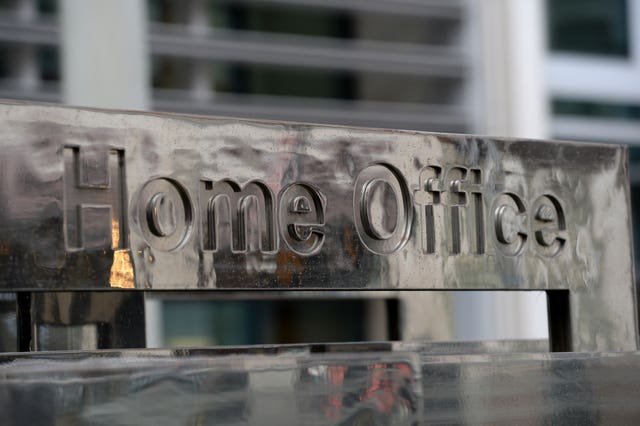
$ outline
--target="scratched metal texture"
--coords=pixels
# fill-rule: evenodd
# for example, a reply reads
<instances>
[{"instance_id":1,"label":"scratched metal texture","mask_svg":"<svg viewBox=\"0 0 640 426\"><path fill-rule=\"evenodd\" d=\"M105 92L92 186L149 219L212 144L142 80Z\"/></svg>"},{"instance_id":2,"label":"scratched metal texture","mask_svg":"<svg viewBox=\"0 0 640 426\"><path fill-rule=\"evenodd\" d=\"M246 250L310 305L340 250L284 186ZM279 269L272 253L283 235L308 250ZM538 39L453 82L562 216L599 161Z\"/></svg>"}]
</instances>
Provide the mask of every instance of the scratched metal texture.
<instances>
[{"instance_id":1,"label":"scratched metal texture","mask_svg":"<svg viewBox=\"0 0 640 426\"><path fill-rule=\"evenodd\" d=\"M0 105L0 290L183 289L457 289L568 290L573 350L601 351L634 350L637 346L626 148L614 145L540 141L353 128L5 103Z\"/></svg>"},{"instance_id":2,"label":"scratched metal texture","mask_svg":"<svg viewBox=\"0 0 640 426\"><path fill-rule=\"evenodd\" d=\"M0 409L3 414L3 424L82 425L132 425L277 424L281 425L318 424L354 425L428 424L637 424L640 420L640 353L504 354L434 354L417 350L385 350L372 344L369 350L314 353L299 347L285 348L273 347L262 355L253 349L227 348L227 355L185 354L168 350L53 353L0 357Z\"/></svg>"}]
</instances>

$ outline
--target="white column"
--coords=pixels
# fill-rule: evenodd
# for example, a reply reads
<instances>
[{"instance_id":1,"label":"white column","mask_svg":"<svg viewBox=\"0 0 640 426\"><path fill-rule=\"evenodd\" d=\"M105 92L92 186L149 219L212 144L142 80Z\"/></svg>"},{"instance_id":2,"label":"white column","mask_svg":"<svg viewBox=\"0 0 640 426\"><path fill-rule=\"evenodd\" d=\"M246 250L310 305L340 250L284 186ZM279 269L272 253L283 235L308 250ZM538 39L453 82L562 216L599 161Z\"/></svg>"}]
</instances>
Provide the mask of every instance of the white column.
<instances>
[{"instance_id":1,"label":"white column","mask_svg":"<svg viewBox=\"0 0 640 426\"><path fill-rule=\"evenodd\" d=\"M545 76L546 38L546 20L543 0L486 0L481 2L471 2L473 22L478 36L472 40L470 48L474 55L476 91L477 131L483 133L499 136L531 138L545 138L549 136L549 110Z\"/></svg>"},{"instance_id":2,"label":"white column","mask_svg":"<svg viewBox=\"0 0 640 426\"><path fill-rule=\"evenodd\" d=\"M18 45L12 50L14 53L10 61L11 73L12 78L15 78L17 85L21 91L26 93L35 92L38 88L40 84L40 80L37 53L37 46L29 44ZM17 0L15 7L16 19L22 23L30 23L36 20L38 13L35 0Z\"/></svg>"},{"instance_id":3,"label":"white column","mask_svg":"<svg viewBox=\"0 0 640 426\"><path fill-rule=\"evenodd\" d=\"M124 109L145 110L149 108L150 98L149 53L147 43L147 19L146 0L60 0L63 101L69 105ZM159 337L161 318L155 304L145 314L146 331L153 345L160 345L162 341ZM73 338L74 328L67 328L55 339L61 339L63 335Z\"/></svg>"},{"instance_id":4,"label":"white column","mask_svg":"<svg viewBox=\"0 0 640 426\"><path fill-rule=\"evenodd\" d=\"M545 34L546 24L544 0L468 0L470 11L469 16L472 28L469 47L474 56L472 72L475 86L473 107L476 112L476 133L498 136L526 138L549 138L549 100L546 89L545 74L546 38ZM547 335L546 299L543 294L518 292L497 295L489 293L456 294L456 333L460 338L467 339L474 336L484 339L509 338L539 338Z\"/></svg>"},{"instance_id":5,"label":"white column","mask_svg":"<svg viewBox=\"0 0 640 426\"><path fill-rule=\"evenodd\" d=\"M128 109L148 109L150 100L149 75L149 56L147 44L147 25L146 0L61 0L63 91L65 103L72 105Z\"/></svg>"},{"instance_id":6,"label":"white column","mask_svg":"<svg viewBox=\"0 0 640 426\"><path fill-rule=\"evenodd\" d=\"M204 59L194 59L191 65L191 73L190 77L191 81L190 87L192 99L198 103L208 103L213 97L213 91L210 65L208 60ZM190 0L188 3L188 26L190 34L194 37L201 38L207 38L210 34L210 12L208 8L208 2L204 0Z\"/></svg>"}]
</instances>

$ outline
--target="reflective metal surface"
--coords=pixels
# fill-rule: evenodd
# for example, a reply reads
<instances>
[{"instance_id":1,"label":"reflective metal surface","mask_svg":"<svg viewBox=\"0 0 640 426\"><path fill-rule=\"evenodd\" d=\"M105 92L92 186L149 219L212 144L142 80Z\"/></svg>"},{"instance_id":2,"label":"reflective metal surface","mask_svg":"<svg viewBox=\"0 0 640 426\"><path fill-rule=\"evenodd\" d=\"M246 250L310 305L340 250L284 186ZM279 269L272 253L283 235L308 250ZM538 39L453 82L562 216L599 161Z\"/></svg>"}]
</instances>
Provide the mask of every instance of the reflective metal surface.
<instances>
[{"instance_id":1,"label":"reflective metal surface","mask_svg":"<svg viewBox=\"0 0 640 426\"><path fill-rule=\"evenodd\" d=\"M632 271L626 150L621 146L499 139L422 133L93 110L4 103L0 108L0 123L3 133L0 161L0 287L4 290L155 289L528 289L551 290L553 304L562 308L549 310L564 315L557 333L567 337L567 350L631 350L637 347Z\"/></svg>"},{"instance_id":2,"label":"reflective metal surface","mask_svg":"<svg viewBox=\"0 0 640 426\"><path fill-rule=\"evenodd\" d=\"M9 293L3 293L0 297L0 352L14 352L19 350L17 346L17 330L16 299L15 294Z\"/></svg>"},{"instance_id":3,"label":"reflective metal surface","mask_svg":"<svg viewBox=\"0 0 640 426\"><path fill-rule=\"evenodd\" d=\"M640 419L640 353L561 354L430 355L418 350L376 348L372 345L363 351L346 350L321 353L293 349L259 355L240 348L224 357L205 353L188 355L159 350L108 352L45 353L28 357L4 357L0 366L0 406L5 424L122 424L198 425L207 424L608 424L637 424Z\"/></svg>"},{"instance_id":4,"label":"reflective metal surface","mask_svg":"<svg viewBox=\"0 0 640 426\"><path fill-rule=\"evenodd\" d=\"M640 354L637 350L637 329L632 264L626 150L620 146L495 139L491 138L93 110L0 103L0 173L0 291L4 291L0 340L3 350L44 351L0 354L0 407L4 424L443 424L627 424L640 422ZM145 345L144 289L161 298L169 290L191 290L189 297L246 297L229 292L250 289L252 297L313 297L330 289L335 297L393 298L404 311L395 313L403 338L424 340L452 336L454 326L449 293L434 290L543 290L548 303L550 339L439 343L426 341L123 350L115 348ZM370 302L370 317L378 319L390 312Z\"/></svg>"},{"instance_id":5,"label":"reflective metal surface","mask_svg":"<svg viewBox=\"0 0 640 426\"><path fill-rule=\"evenodd\" d=\"M34 292L31 297L31 324L32 332L30 349L39 351L56 350L80 350L134 348L145 348L145 325L144 294L140 292L77 292Z\"/></svg>"}]
</instances>

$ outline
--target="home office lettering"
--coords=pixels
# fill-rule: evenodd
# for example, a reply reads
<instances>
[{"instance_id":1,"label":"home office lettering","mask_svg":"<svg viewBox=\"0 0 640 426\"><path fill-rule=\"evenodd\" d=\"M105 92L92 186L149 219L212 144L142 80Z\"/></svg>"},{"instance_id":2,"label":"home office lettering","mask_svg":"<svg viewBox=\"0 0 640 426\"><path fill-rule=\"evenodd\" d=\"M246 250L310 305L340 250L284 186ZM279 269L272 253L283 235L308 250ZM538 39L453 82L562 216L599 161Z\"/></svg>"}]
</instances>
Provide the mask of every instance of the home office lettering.
<instances>
[{"instance_id":1,"label":"home office lettering","mask_svg":"<svg viewBox=\"0 0 640 426\"><path fill-rule=\"evenodd\" d=\"M354 179L352 200L353 222L360 242L367 250L378 255L390 255L401 250L414 235L421 239L420 247L424 255L483 255L491 242L504 256L519 256L528 246L544 257L553 257L563 250L567 242L567 226L561 201L554 194L542 193L529 200L509 190L488 198L481 168L429 163L419 174L418 188L412 192L403 174L392 165L380 162L363 167ZM177 251L192 238L198 238L202 252L216 253L227 250L237 254L252 252L275 253L283 246L300 255L307 256L319 253L327 237L324 229L327 209L331 209L321 187L308 182L297 182L284 187L277 195L264 181L237 182L230 178L218 180L199 179L197 194L190 194L185 185L174 178L158 177L143 184L131 197L134 227L154 250ZM129 228L123 166L124 151L67 147L65 151L65 171L64 222L66 248L73 251L126 248Z\"/></svg>"}]
</instances>

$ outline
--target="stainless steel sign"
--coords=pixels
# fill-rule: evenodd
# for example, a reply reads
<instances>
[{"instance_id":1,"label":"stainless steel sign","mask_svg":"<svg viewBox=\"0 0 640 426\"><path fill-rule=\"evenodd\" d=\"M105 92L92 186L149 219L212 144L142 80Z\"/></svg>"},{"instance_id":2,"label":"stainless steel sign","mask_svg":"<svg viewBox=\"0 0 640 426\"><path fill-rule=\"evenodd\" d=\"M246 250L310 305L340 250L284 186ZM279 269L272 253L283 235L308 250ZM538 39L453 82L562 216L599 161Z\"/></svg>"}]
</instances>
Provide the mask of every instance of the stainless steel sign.
<instances>
[{"instance_id":1,"label":"stainless steel sign","mask_svg":"<svg viewBox=\"0 0 640 426\"><path fill-rule=\"evenodd\" d=\"M317 288L354 289L531 289L571 291L574 310L579 304L606 307L621 318L633 318L633 286L626 150L620 146L534 141L235 120L5 104L0 106L2 133L0 211L0 286L5 289L92 289L115 288L162 289Z\"/></svg>"}]
</instances>

